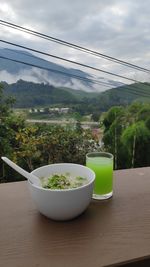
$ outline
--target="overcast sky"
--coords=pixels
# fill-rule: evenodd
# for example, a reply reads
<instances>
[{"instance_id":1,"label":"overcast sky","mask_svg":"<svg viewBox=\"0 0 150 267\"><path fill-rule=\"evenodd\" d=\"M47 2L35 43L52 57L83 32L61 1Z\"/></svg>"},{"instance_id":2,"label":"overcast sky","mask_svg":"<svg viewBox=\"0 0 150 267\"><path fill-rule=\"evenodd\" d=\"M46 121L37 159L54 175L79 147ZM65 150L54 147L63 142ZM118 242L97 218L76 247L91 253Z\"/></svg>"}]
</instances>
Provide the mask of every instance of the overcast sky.
<instances>
[{"instance_id":1,"label":"overcast sky","mask_svg":"<svg viewBox=\"0 0 150 267\"><path fill-rule=\"evenodd\" d=\"M95 50L110 56L115 57L146 68L150 69L149 63L150 59L150 0L63 0L8 0L7 1L0 0L0 18L7 21L44 33L63 40ZM14 42L47 52L73 60L101 68L102 69L143 81L150 81L148 75L138 71L115 64L106 60L87 55L78 51L29 35L0 25L0 34L2 39ZM97 73L98 76L103 76L103 73ZM106 77L114 80L114 77L108 76ZM60 64L64 64L63 62L55 61ZM52 57L46 59L53 61ZM5 45L0 43L3 48ZM67 63L65 66L70 67ZM76 68L77 66L70 65Z\"/></svg>"}]
</instances>

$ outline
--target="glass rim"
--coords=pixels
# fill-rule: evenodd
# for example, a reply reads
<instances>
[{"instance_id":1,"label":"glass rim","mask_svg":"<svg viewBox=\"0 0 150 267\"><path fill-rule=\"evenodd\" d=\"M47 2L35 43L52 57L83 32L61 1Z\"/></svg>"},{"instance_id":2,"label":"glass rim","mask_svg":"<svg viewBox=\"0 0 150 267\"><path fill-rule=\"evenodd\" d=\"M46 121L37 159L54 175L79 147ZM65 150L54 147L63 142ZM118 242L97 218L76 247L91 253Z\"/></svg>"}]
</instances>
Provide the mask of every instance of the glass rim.
<instances>
[{"instance_id":1,"label":"glass rim","mask_svg":"<svg viewBox=\"0 0 150 267\"><path fill-rule=\"evenodd\" d=\"M96 152L89 152L86 154L86 158L93 158L97 155L98 156L102 156L106 157L110 159L113 159L114 157L114 155L108 152L104 152L100 151L101 152L97 151L98 152L94 151Z\"/></svg>"}]
</instances>

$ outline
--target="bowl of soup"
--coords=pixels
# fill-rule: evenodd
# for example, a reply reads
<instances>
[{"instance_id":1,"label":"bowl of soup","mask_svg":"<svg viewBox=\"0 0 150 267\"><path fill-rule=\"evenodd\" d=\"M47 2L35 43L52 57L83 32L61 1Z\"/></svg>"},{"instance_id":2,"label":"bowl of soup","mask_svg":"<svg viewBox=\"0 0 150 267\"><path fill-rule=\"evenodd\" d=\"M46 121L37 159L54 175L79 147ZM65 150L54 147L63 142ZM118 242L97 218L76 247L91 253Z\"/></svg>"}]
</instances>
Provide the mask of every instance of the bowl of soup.
<instances>
[{"instance_id":1,"label":"bowl of soup","mask_svg":"<svg viewBox=\"0 0 150 267\"><path fill-rule=\"evenodd\" d=\"M69 220L74 218L78 216L86 210L91 200L92 196L95 177L95 173L90 169L82 165L70 163L59 163L57 164L52 164L43 166L32 171L32 174L40 178L41 183L41 187L38 186L28 181L30 191L34 202L36 206L40 213L51 219L56 220Z\"/></svg>"}]
</instances>

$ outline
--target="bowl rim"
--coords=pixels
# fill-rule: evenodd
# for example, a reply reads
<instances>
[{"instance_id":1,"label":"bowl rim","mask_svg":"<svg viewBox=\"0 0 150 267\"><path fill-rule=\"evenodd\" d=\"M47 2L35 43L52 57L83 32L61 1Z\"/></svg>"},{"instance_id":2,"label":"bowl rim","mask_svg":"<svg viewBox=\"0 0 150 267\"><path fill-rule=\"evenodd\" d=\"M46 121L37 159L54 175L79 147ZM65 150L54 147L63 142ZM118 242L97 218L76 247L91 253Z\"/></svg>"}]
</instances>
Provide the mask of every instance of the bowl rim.
<instances>
[{"instance_id":1,"label":"bowl rim","mask_svg":"<svg viewBox=\"0 0 150 267\"><path fill-rule=\"evenodd\" d=\"M34 171L41 169L45 167L53 165L53 166L56 165L54 166L60 165L58 166L65 165L70 165L70 166L72 165L78 167L76 166L81 167L87 169L93 176L89 181L88 183L79 187L74 188L62 189L52 189L44 188L30 182L30 180L28 180L28 183L32 186L41 190L51 192L61 192L76 191L84 188L89 186L90 184L94 182L95 178L95 172L88 167L80 164L72 163L54 163L45 165L42 166L37 168L30 173L34 174Z\"/></svg>"}]
</instances>

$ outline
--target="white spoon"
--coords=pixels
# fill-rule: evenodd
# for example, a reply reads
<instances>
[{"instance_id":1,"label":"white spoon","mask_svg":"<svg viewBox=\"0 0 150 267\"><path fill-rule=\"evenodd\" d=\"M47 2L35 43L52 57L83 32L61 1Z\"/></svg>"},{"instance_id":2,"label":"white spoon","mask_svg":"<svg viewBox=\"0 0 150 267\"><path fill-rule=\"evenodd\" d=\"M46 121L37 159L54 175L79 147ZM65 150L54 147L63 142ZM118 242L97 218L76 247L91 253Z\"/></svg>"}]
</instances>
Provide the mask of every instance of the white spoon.
<instances>
[{"instance_id":1,"label":"white spoon","mask_svg":"<svg viewBox=\"0 0 150 267\"><path fill-rule=\"evenodd\" d=\"M15 170L26 178L32 183L36 185L41 187L41 183L40 179L36 176L28 172L17 165L9 159L6 157L1 157L1 159Z\"/></svg>"}]
</instances>

